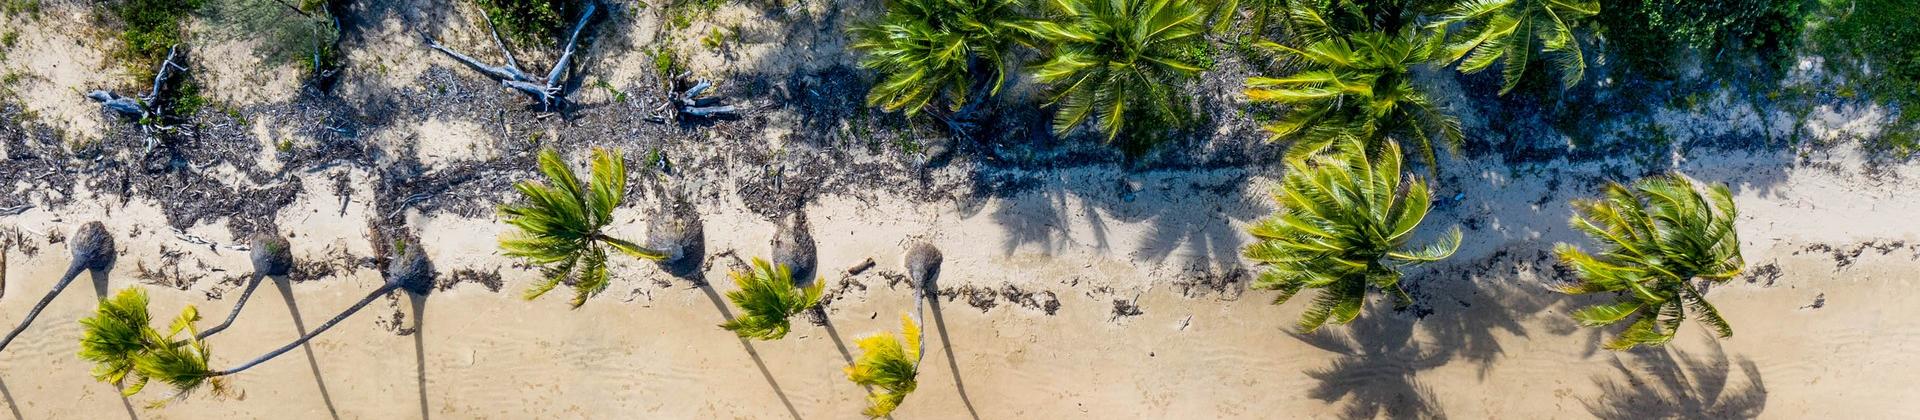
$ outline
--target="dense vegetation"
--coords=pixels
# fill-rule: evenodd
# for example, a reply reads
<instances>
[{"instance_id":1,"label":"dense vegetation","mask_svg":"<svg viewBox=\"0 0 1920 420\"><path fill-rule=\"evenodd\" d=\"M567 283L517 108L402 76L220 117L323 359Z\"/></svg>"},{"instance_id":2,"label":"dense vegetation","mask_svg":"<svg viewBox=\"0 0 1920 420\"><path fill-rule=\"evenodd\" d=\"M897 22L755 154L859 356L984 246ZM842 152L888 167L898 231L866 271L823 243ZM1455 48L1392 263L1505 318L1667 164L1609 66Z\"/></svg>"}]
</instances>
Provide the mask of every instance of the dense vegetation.
<instances>
[{"instance_id":1,"label":"dense vegetation","mask_svg":"<svg viewBox=\"0 0 1920 420\"><path fill-rule=\"evenodd\" d=\"M1830 18L1813 26L1814 51L1826 56L1829 69L1847 76L1850 83L1871 97L1889 101L1900 108L1898 124L1884 134L1878 145L1905 154L1920 150L1920 2L1904 0L1826 0L1824 14ZM1842 88L1842 96L1852 99L1854 89Z\"/></svg>"},{"instance_id":2,"label":"dense vegetation","mask_svg":"<svg viewBox=\"0 0 1920 420\"><path fill-rule=\"evenodd\" d=\"M1708 1L1684 0L1619 0L1608 2L1598 20L1612 49L1637 70L1658 77L1672 77L1675 69L1668 66L1681 54L1692 51L1707 57L1719 57L1727 53L1758 52L1771 55L1773 59L1788 58L1798 41L1808 11L1807 0L1730 0Z\"/></svg>"},{"instance_id":3,"label":"dense vegetation","mask_svg":"<svg viewBox=\"0 0 1920 420\"><path fill-rule=\"evenodd\" d=\"M500 32L502 36L522 45L542 45L551 39L565 35L566 28L572 23L570 19L578 15L584 4L582 0L472 0L484 12L490 24Z\"/></svg>"},{"instance_id":4,"label":"dense vegetation","mask_svg":"<svg viewBox=\"0 0 1920 420\"><path fill-rule=\"evenodd\" d=\"M321 72L336 65L340 54L336 42L340 30L334 12L345 8L345 0L300 0L296 3L283 0L197 0L205 3L203 10L217 36L232 39L248 39L259 40L254 50L266 65L278 65L297 61L307 72Z\"/></svg>"},{"instance_id":5,"label":"dense vegetation","mask_svg":"<svg viewBox=\"0 0 1920 420\"><path fill-rule=\"evenodd\" d=\"M882 75L883 79L868 93L868 104L890 111L903 111L911 116L938 100L949 111L959 112L963 106L978 100L977 95L991 96L998 93L1006 81L1012 61L1009 56L1012 45L1030 42L1035 29L1032 21L1023 14L1024 3L1017 0L900 0L887 2L887 12L877 21L856 25L849 31L855 40L851 47L867 53L861 65Z\"/></svg>"},{"instance_id":6,"label":"dense vegetation","mask_svg":"<svg viewBox=\"0 0 1920 420\"><path fill-rule=\"evenodd\" d=\"M1604 245L1594 254L1564 243L1556 246L1556 253L1562 262L1573 269L1577 282L1559 289L1568 294L1615 293L1617 302L1584 308L1572 314L1584 326L1606 326L1635 318L1617 338L1606 344L1607 348L1622 350L1644 345L1661 345L1671 340L1690 311L1722 338L1732 336L1732 327L1694 284L1724 282L1739 274L1744 266L1734 225L1737 214L1727 185L1717 183L1704 192L1686 176L1677 174L1644 178L1630 187L1615 183L1608 185L1601 199L1576 201L1572 226Z\"/></svg>"}]
</instances>

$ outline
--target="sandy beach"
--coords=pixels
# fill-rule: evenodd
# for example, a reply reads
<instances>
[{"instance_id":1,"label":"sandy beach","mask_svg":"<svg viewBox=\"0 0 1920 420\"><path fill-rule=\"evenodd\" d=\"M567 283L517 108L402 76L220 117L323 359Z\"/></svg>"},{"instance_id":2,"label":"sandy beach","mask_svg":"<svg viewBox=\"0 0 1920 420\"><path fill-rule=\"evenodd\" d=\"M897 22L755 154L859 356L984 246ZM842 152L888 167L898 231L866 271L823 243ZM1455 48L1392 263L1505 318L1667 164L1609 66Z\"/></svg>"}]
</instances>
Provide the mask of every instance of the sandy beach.
<instances>
[{"instance_id":1,"label":"sandy beach","mask_svg":"<svg viewBox=\"0 0 1920 420\"><path fill-rule=\"evenodd\" d=\"M93 37L51 29L85 22L83 5L51 2L47 19L13 19L25 37L0 69L25 73L19 104L38 113L37 127L126 150L64 161L44 178L8 178L3 191L30 209L0 219L0 319L13 324L68 266L67 238L81 222L101 220L120 245L111 270L81 276L0 359L0 394L14 419L857 418L868 391L845 380L854 338L894 330L915 299L900 262L906 244L926 241L946 254L926 323L926 350L918 387L893 418L1053 419L1058 418L1900 418L1913 416L1920 384L1920 309L1906 300L1920 265L1920 162L1878 160L1853 141L1877 133L1888 111L1874 105L1823 104L1801 119L1720 97L1689 109L1663 109L1656 123L1679 135L1663 157L1628 156L1515 162L1496 151L1443 157L1432 216L1417 234L1424 240L1459 225L1467 239L1452 259L1410 270L1405 281L1417 304L1397 310L1381 298L1356 323L1301 335L1294 327L1305 302L1271 305L1275 292L1247 288L1257 268L1240 256L1248 225L1272 212L1281 166L1262 156L1145 168L1114 160L993 167L986 151L937 165L937 152L908 154L862 146L847 115L822 123L814 112L748 93L747 79L772 80L785 99L839 80L825 76L853 61L840 42L779 32L822 33L840 18L833 4L805 3L781 23L746 23L730 52L689 54L690 71L722 80L760 115L693 129L635 122L646 104L614 103L597 89L584 96L597 105L575 121L529 117L522 100L419 45L415 31L427 30L464 49L489 45L470 7L428 1L372 11L356 28L338 101L363 113L351 158L324 129L317 99L293 98L298 71L257 72L252 62L229 61L200 70L234 107L255 116L231 130L246 141L209 141L193 151L258 157L259 162L186 159L206 177L143 174L132 161L141 150L77 91L110 86L122 77ZM1571 200L1596 195L1603 183L1671 170L1733 187L1746 273L1708 293L1737 332L1723 340L1690 322L1667 347L1615 353L1598 347L1611 331L1579 327L1567 314L1604 296L1564 296L1549 289L1570 279L1550 254L1555 243L1590 244L1567 224ZM249 272L244 234L266 228L289 237L299 270L263 286L231 329L209 340L215 365L232 365L293 339L382 284L371 232L398 227L418 239L438 272L436 289L422 299L396 292L294 352L229 379L230 395L199 392L177 399L157 385L129 399L89 376L77 339L98 298L132 285L147 288L156 320L194 304L208 320L222 319ZM572 310L561 293L528 302L520 297L539 271L500 254L497 239L510 229L491 208L514 199L508 183L532 177L530 136L565 147L572 164L583 166L589 145L626 152L634 191L611 227L614 236L644 238L648 220L676 200L697 210L705 240L698 272L678 277L649 262L614 258L609 290ZM828 295L823 318L803 317L784 341L745 341L715 326L738 311L721 297L739 260L768 255L777 214L807 217ZM601 76L639 96L657 82L638 46L662 42L696 50L698 39L661 39L658 15L636 10L589 50ZM1234 119L1219 129L1241 140L1214 145L1218 154L1264 149L1254 123ZM1778 138L1791 131L1815 140L1771 148L1734 147L1720 138ZM659 150L676 160L671 171L642 171L641 157ZM214 41L202 58L244 54L244 41ZM729 4L718 21L755 22L755 9ZM171 193L209 208L189 211L157 197ZM1082 148L1041 149L1067 162ZM1500 116L1468 114L1469 125L1487 126ZM8 156L41 152L10 140Z\"/></svg>"}]
</instances>

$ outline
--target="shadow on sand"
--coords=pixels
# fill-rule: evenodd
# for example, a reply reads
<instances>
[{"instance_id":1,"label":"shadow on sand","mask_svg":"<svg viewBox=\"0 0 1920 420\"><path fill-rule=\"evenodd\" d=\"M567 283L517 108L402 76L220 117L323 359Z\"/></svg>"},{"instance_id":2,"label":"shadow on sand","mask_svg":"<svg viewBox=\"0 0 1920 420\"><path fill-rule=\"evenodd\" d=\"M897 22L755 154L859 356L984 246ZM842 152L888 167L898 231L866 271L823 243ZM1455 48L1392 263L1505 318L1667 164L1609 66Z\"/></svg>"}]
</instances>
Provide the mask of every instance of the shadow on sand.
<instances>
[{"instance_id":1,"label":"shadow on sand","mask_svg":"<svg viewBox=\"0 0 1920 420\"><path fill-rule=\"evenodd\" d=\"M313 373L319 395L328 410L330 418L339 419L339 413L332 399L323 376L313 352L310 343L303 343L301 347ZM304 336L308 331L292 293L290 279L286 276L273 276L272 281L280 293L290 312L292 320L296 329L296 336Z\"/></svg>"},{"instance_id":2,"label":"shadow on sand","mask_svg":"<svg viewBox=\"0 0 1920 420\"><path fill-rule=\"evenodd\" d=\"M751 342L743 337L738 339L790 415L795 419L802 418L785 392L774 378L767 366ZM708 284L701 282L698 287L707 297L727 322L731 322L736 318L717 292Z\"/></svg>"},{"instance_id":3,"label":"shadow on sand","mask_svg":"<svg viewBox=\"0 0 1920 420\"><path fill-rule=\"evenodd\" d=\"M415 346L418 388L419 397L422 419L431 418L429 406L426 370L424 354L424 340L423 336L424 315L426 304L425 295L407 293L406 297L411 302L414 318L414 324L412 328L412 334Z\"/></svg>"},{"instance_id":4,"label":"shadow on sand","mask_svg":"<svg viewBox=\"0 0 1920 420\"><path fill-rule=\"evenodd\" d=\"M1674 347L1651 349L1644 348L1630 352L1628 357L1614 356L1610 362L1617 372L1617 378L1595 377L1602 392L1598 397L1584 402L1588 411L1596 417L1604 419L1634 419L1700 417L1713 418L1756 418L1765 410L1768 393L1757 364L1743 357L1729 357L1715 339L1707 338L1707 352L1689 353ZM1732 378L1736 363L1745 385L1734 385Z\"/></svg>"}]
</instances>

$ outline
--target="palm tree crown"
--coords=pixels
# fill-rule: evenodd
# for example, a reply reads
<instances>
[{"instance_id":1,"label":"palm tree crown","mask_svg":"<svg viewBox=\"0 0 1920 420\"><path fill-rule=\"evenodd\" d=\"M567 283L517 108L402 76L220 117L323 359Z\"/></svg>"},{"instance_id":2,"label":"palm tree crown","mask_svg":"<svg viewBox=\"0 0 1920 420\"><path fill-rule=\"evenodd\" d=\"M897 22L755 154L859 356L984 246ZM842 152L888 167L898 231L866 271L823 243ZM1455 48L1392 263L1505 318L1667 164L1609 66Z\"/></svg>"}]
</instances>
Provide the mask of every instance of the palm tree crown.
<instances>
[{"instance_id":1,"label":"palm tree crown","mask_svg":"<svg viewBox=\"0 0 1920 420\"><path fill-rule=\"evenodd\" d=\"M603 291L609 283L606 248L610 247L635 258L658 260L665 258L666 254L603 233L602 229L612 222L612 211L621 204L626 192L626 170L619 154L602 149L595 149L591 162L591 179L584 186L557 152L547 148L538 154L539 170L553 185L530 179L516 184L516 188L527 201L523 204L503 206L500 211L506 222L520 229L501 238L500 247L510 256L521 258L543 267L544 280L534 285L524 296L533 300L565 282L577 292L570 305L578 308L590 297Z\"/></svg>"},{"instance_id":2,"label":"palm tree crown","mask_svg":"<svg viewBox=\"0 0 1920 420\"><path fill-rule=\"evenodd\" d=\"M959 110L971 97L976 70L987 70L992 81L988 94L997 94L1006 78L1007 54L1013 43L1027 41L1033 32L1033 21L1022 14L1023 2L1019 0L894 0L887 2L887 13L876 21L855 26L851 31L855 39L852 47L868 54L861 62L862 66L882 73L882 80L870 90L867 100L869 105L913 115L944 94L950 110Z\"/></svg>"},{"instance_id":3,"label":"palm tree crown","mask_svg":"<svg viewBox=\"0 0 1920 420\"><path fill-rule=\"evenodd\" d=\"M899 338L890 333L881 333L857 340L856 344L863 352L853 365L844 369L850 381L860 385L874 387L880 389L869 396L869 406L862 413L873 418L888 416L917 386L918 365L921 355L921 332L919 326L904 313L901 317L902 333Z\"/></svg>"},{"instance_id":4,"label":"palm tree crown","mask_svg":"<svg viewBox=\"0 0 1920 420\"><path fill-rule=\"evenodd\" d=\"M1131 112L1143 107L1148 111L1165 111L1175 100L1171 86L1174 80L1198 74L1203 68L1185 61L1177 53L1183 42L1196 42L1205 29L1202 23L1204 16L1191 0L1059 0L1053 2L1058 20L1037 24L1039 37L1053 44L1048 59L1032 70L1037 81L1055 86L1048 103L1058 107L1053 123L1056 134L1064 135L1092 117L1109 142L1118 136Z\"/></svg>"},{"instance_id":5,"label":"palm tree crown","mask_svg":"<svg viewBox=\"0 0 1920 420\"><path fill-rule=\"evenodd\" d=\"M782 265L774 265L755 257L749 272L733 272L732 277L741 289L728 292L725 296L744 312L740 317L720 325L724 329L734 332L742 338L771 340L783 338L791 328L789 318L819 303L824 289L824 282L814 281L812 285L804 288L796 286L789 267Z\"/></svg>"},{"instance_id":6,"label":"palm tree crown","mask_svg":"<svg viewBox=\"0 0 1920 420\"><path fill-rule=\"evenodd\" d=\"M1560 73L1562 85L1570 87L1582 78L1586 67L1582 50L1571 29L1579 20L1598 14L1601 8L1596 0L1463 0L1428 27L1442 29L1461 22L1460 36L1447 43L1439 58L1446 63L1460 63L1460 72L1474 73L1487 69L1497 62L1502 62L1503 87L1499 93L1506 94L1518 85L1538 46Z\"/></svg>"},{"instance_id":7,"label":"palm tree crown","mask_svg":"<svg viewBox=\"0 0 1920 420\"><path fill-rule=\"evenodd\" d=\"M1431 47L1427 43L1416 40L1411 31L1401 31L1397 35L1378 32L1363 33L1345 37L1335 36L1297 48L1264 41L1257 46L1294 57L1303 61L1303 69L1285 77L1254 77L1247 80L1246 94L1252 102L1287 105L1289 109L1284 117L1265 126L1271 134L1270 141L1292 140L1288 155L1294 159L1321 152L1348 139L1362 140L1371 148L1378 148L1381 142L1396 136L1413 141L1432 171L1436 162L1433 140L1437 136L1451 149L1464 139L1458 120L1444 113L1412 82L1411 67L1426 61Z\"/></svg>"},{"instance_id":8,"label":"palm tree crown","mask_svg":"<svg viewBox=\"0 0 1920 420\"><path fill-rule=\"evenodd\" d=\"M1555 247L1559 259L1573 269L1578 282L1559 288L1562 292L1573 294L1612 292L1618 295L1614 303L1584 308L1573 313L1574 318L1586 326L1605 326L1636 318L1607 348L1621 350L1643 345L1658 346L1670 341L1690 310L1721 337L1730 337L1733 329L1693 283L1698 280L1708 283L1723 282L1737 275L1744 267L1733 222L1738 214L1726 184L1715 184L1703 193L1690 178L1678 173L1642 179L1630 187L1614 183L1607 186L1601 199L1576 201L1571 225L1602 244L1601 252L1592 255L1564 242Z\"/></svg>"},{"instance_id":9,"label":"palm tree crown","mask_svg":"<svg viewBox=\"0 0 1920 420\"><path fill-rule=\"evenodd\" d=\"M1274 197L1281 209L1248 229L1258 241L1243 253L1266 267L1252 286L1281 291L1275 302L1281 304L1305 288L1322 289L1299 323L1309 333L1328 323L1345 324L1359 316L1369 286L1394 295L1402 304L1412 301L1399 284L1401 266L1443 260L1457 249L1461 236L1457 226L1441 241L1416 249L1407 244L1430 209L1430 191L1417 178L1403 181L1398 146L1389 140L1377 157L1369 157L1359 144L1348 142L1336 154L1289 162L1290 169Z\"/></svg>"}]
</instances>

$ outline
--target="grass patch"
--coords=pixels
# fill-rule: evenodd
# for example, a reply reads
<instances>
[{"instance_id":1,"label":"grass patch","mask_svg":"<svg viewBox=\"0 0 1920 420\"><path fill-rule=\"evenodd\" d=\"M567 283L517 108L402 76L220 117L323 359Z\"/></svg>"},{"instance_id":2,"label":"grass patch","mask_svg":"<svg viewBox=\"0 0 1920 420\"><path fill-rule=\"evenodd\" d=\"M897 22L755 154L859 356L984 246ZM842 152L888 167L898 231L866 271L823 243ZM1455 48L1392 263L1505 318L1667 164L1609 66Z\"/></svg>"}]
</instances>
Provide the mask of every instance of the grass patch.
<instances>
[{"instance_id":1,"label":"grass patch","mask_svg":"<svg viewBox=\"0 0 1920 420\"><path fill-rule=\"evenodd\" d=\"M1609 47L1631 67L1650 76L1669 78L1677 76L1676 70L1667 66L1685 48L1697 49L1703 57L1721 57L1729 52L1759 54L1763 60L1777 67L1792 57L1793 48L1798 44L1809 10L1806 0L1617 0L1605 3L1596 19L1609 42Z\"/></svg>"},{"instance_id":2,"label":"grass patch","mask_svg":"<svg viewBox=\"0 0 1920 420\"><path fill-rule=\"evenodd\" d=\"M107 10L124 25L118 37L123 47L113 55L128 65L135 79L151 79L158 65L167 55L170 47L183 42L186 34L184 24L188 15L204 5L204 0L119 0L107 3Z\"/></svg>"},{"instance_id":3,"label":"grass patch","mask_svg":"<svg viewBox=\"0 0 1920 420\"><path fill-rule=\"evenodd\" d=\"M565 32L583 8L583 2L578 0L474 0L474 4L482 10L502 36L522 46L535 45L545 45Z\"/></svg>"}]
</instances>

